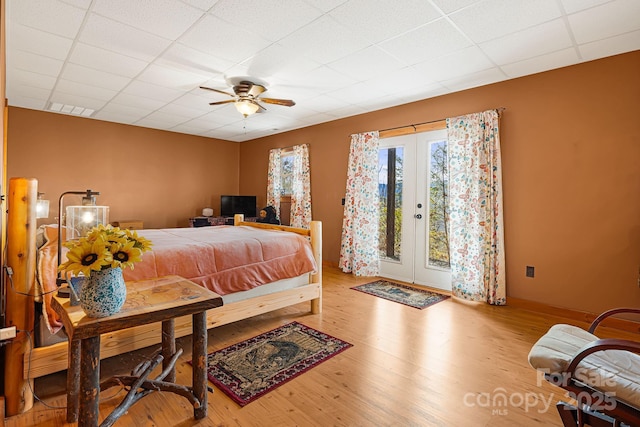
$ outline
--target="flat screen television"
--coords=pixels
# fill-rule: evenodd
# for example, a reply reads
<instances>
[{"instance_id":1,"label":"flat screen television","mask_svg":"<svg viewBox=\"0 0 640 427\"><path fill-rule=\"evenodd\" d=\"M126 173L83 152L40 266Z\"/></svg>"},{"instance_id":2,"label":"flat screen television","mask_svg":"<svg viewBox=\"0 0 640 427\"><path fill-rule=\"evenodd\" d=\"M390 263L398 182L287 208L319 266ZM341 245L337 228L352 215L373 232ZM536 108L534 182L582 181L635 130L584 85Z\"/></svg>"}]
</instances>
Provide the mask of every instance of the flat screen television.
<instances>
[{"instance_id":1,"label":"flat screen television","mask_svg":"<svg viewBox=\"0 0 640 427\"><path fill-rule=\"evenodd\" d=\"M226 217L232 217L236 214L243 214L245 218L252 217L256 217L257 207L257 200L256 196L247 196L221 195L220 215Z\"/></svg>"}]
</instances>

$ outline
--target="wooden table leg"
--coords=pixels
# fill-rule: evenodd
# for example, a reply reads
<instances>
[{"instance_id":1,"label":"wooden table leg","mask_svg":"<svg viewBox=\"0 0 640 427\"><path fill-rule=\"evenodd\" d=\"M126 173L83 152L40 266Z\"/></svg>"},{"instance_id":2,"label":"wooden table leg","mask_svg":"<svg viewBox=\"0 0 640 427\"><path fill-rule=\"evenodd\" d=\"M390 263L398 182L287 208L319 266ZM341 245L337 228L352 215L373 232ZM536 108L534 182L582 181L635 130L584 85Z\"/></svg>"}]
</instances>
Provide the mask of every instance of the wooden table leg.
<instances>
[{"instance_id":1,"label":"wooden table leg","mask_svg":"<svg viewBox=\"0 0 640 427\"><path fill-rule=\"evenodd\" d=\"M79 416L78 423L79 427L98 427L100 383L100 335L82 339L81 344L80 381Z\"/></svg>"},{"instance_id":2,"label":"wooden table leg","mask_svg":"<svg viewBox=\"0 0 640 427\"><path fill-rule=\"evenodd\" d=\"M170 319L162 322L162 346L163 366L163 370L166 369L176 351L175 334L174 329L175 319ZM175 382L176 379L175 366L166 377L164 381L171 382Z\"/></svg>"},{"instance_id":3,"label":"wooden table leg","mask_svg":"<svg viewBox=\"0 0 640 427\"><path fill-rule=\"evenodd\" d=\"M72 339L69 344L68 353L67 387L67 423L75 423L78 419L78 409L79 389L81 344L79 340L74 340Z\"/></svg>"},{"instance_id":4,"label":"wooden table leg","mask_svg":"<svg viewBox=\"0 0 640 427\"><path fill-rule=\"evenodd\" d=\"M193 393L200 403L200 408L194 408L194 419L201 419L207 417L207 408L208 404L207 395L207 377L206 373L207 363L207 339L206 316L206 312L192 314L192 365L193 369L192 378L192 385Z\"/></svg>"}]
</instances>

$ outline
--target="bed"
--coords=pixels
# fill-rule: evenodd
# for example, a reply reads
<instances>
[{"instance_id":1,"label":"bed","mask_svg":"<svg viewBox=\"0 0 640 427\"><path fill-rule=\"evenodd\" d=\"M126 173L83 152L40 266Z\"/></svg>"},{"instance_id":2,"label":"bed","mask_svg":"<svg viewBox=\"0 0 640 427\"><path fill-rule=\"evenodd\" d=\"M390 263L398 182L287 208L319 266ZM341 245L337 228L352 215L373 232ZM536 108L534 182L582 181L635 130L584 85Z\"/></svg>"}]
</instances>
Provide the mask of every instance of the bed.
<instances>
[{"instance_id":1,"label":"bed","mask_svg":"<svg viewBox=\"0 0 640 427\"><path fill-rule=\"evenodd\" d=\"M312 313L320 313L322 292L321 223L313 220L309 229L304 229L242 221L242 215L236 215L234 226L142 230L136 231L153 242L153 250L144 254L143 261L136 264L134 270L124 269L125 280L139 280L178 274L223 296L224 305L207 313L207 329L310 300ZM101 357L105 358L160 343L159 324L153 324L109 334L101 340ZM25 355L23 376L31 379L66 369L68 345L66 341L43 347L37 347ZM53 233L49 233L49 238L39 251L36 269L44 291L44 317L51 332L55 332L62 326L52 310L47 310L51 296L47 293L55 282L55 268L57 264L57 242L52 241ZM190 317L175 319L175 337L191 334Z\"/></svg>"}]
</instances>

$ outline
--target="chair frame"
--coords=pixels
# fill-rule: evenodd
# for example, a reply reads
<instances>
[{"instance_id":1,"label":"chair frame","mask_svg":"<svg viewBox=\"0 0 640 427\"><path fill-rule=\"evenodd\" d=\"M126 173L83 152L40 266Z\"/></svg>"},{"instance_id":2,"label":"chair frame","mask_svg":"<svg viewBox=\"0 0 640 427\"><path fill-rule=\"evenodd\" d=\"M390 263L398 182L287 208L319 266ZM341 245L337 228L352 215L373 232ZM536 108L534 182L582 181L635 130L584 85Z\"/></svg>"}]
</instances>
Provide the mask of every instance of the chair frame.
<instances>
[{"instance_id":1,"label":"chair frame","mask_svg":"<svg viewBox=\"0 0 640 427\"><path fill-rule=\"evenodd\" d=\"M621 350L640 354L640 342L621 339L598 339L586 345L574 356L565 372L558 374L545 374L545 380L568 391L571 397L577 402L577 406L562 401L558 402L556 406L564 426L577 426L581 427L586 425L594 427L640 426L640 409L619 400L580 381L575 374L579 364L582 360L591 354L606 350ZM640 314L640 309L634 308L617 308L606 311L597 317L590 325L588 332L593 334L602 321L611 316L623 313L629 313Z\"/></svg>"}]
</instances>

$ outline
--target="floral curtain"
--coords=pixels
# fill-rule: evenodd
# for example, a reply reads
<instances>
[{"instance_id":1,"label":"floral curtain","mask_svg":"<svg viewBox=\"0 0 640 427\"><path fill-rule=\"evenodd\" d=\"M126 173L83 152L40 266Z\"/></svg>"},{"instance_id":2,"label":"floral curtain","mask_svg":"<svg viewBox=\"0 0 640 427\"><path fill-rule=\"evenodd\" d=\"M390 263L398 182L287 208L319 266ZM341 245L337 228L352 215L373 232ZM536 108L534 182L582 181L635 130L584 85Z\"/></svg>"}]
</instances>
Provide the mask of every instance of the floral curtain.
<instances>
[{"instance_id":1,"label":"floral curtain","mask_svg":"<svg viewBox=\"0 0 640 427\"><path fill-rule=\"evenodd\" d=\"M297 145L288 150L292 150L294 159L293 164L292 189L291 200L290 225L295 227L308 228L312 219L311 204L310 178L309 155L307 143L302 145ZM283 149L271 149L269 156L268 178L267 185L267 205L273 206L276 210L277 215L280 217L280 203L283 190L282 185L281 164Z\"/></svg>"},{"instance_id":2,"label":"floral curtain","mask_svg":"<svg viewBox=\"0 0 640 427\"><path fill-rule=\"evenodd\" d=\"M308 145L304 144L295 146L293 148L294 155L292 188L290 222L291 226L303 228L309 228L312 217L311 207L310 175Z\"/></svg>"},{"instance_id":3,"label":"floral curtain","mask_svg":"<svg viewBox=\"0 0 640 427\"><path fill-rule=\"evenodd\" d=\"M280 216L280 198L282 193L281 172L281 149L271 149L269 155L268 175L267 188L267 206L273 206L276 210L278 217Z\"/></svg>"},{"instance_id":4,"label":"floral curtain","mask_svg":"<svg viewBox=\"0 0 640 427\"><path fill-rule=\"evenodd\" d=\"M375 131L351 136L351 143L349 159L341 243L339 266L344 272L351 273L357 276L376 276L379 272L378 239L378 223L379 209L377 180L378 176L378 159L379 133Z\"/></svg>"},{"instance_id":5,"label":"floral curtain","mask_svg":"<svg viewBox=\"0 0 640 427\"><path fill-rule=\"evenodd\" d=\"M447 119L450 205L450 252L452 283L452 291L455 296L468 300L481 301L496 305L506 305L505 263L502 188L502 174L499 135L499 117L495 110Z\"/></svg>"}]
</instances>

